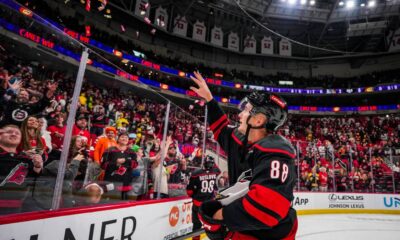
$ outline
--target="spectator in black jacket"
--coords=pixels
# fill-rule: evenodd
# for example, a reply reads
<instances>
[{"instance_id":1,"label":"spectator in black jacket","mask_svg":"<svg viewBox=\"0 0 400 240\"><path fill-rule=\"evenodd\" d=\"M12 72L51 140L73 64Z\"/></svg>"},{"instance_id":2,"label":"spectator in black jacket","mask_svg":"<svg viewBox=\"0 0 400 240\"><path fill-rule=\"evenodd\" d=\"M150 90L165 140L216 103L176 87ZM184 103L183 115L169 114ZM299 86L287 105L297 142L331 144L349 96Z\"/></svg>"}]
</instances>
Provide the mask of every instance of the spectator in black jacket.
<instances>
[{"instance_id":1,"label":"spectator in black jacket","mask_svg":"<svg viewBox=\"0 0 400 240\"><path fill-rule=\"evenodd\" d=\"M20 212L26 196L30 190L29 185L31 185L41 173L43 165L43 160L39 154L28 155L24 153L18 153L17 148L21 141L21 137L22 137L20 129L15 125L6 125L0 129L0 201L1 205L0 210L0 215Z\"/></svg>"},{"instance_id":2,"label":"spectator in black jacket","mask_svg":"<svg viewBox=\"0 0 400 240\"><path fill-rule=\"evenodd\" d=\"M47 91L44 95L39 101L34 104L30 103L30 94L26 89L22 88L23 82L17 78L12 83L10 80L6 80L8 85L8 89L4 89L4 88L0 90L0 112L3 112L3 118L0 124L2 126L9 124L20 126L22 123L28 116L37 114L44 110L50 103L50 100L53 96L57 88L58 83L54 82L48 82L47 87Z\"/></svg>"}]
</instances>

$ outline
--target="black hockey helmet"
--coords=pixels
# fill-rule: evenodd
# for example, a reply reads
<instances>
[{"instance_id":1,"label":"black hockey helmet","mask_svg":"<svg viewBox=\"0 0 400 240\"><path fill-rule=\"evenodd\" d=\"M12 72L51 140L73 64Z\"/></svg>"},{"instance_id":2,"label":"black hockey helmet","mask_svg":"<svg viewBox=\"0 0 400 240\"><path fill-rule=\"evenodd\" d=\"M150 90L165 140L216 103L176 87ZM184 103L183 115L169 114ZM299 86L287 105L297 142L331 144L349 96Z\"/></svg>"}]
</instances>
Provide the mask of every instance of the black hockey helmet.
<instances>
[{"instance_id":1,"label":"black hockey helmet","mask_svg":"<svg viewBox=\"0 0 400 240\"><path fill-rule=\"evenodd\" d=\"M212 156L208 155L207 155L204 160L204 168L207 170L209 170L213 168L214 164L215 164L214 159Z\"/></svg>"},{"instance_id":2,"label":"black hockey helmet","mask_svg":"<svg viewBox=\"0 0 400 240\"><path fill-rule=\"evenodd\" d=\"M265 126L267 130L275 131L286 122L288 110L287 109L287 104L285 100L280 97L276 95L266 93L254 92L249 95L243 99L239 105L239 109L243 112L248 102L253 107L250 111L250 115L254 115L258 113L261 113L267 116L268 121Z\"/></svg>"}]
</instances>

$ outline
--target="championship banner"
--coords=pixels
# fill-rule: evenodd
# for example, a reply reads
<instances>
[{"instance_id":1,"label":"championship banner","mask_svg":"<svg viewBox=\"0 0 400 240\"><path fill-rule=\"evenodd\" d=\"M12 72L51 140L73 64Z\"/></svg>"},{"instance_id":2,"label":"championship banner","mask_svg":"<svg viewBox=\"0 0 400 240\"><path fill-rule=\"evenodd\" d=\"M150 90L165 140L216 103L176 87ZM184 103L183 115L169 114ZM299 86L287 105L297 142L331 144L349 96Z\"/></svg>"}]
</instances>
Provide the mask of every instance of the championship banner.
<instances>
[{"instance_id":1,"label":"championship banner","mask_svg":"<svg viewBox=\"0 0 400 240\"><path fill-rule=\"evenodd\" d=\"M291 42L290 42L286 39L282 39L281 41L280 39L279 46L279 54L283 56L292 56L292 53Z\"/></svg>"},{"instance_id":2,"label":"championship banner","mask_svg":"<svg viewBox=\"0 0 400 240\"><path fill-rule=\"evenodd\" d=\"M154 24L159 27L164 29L167 30L168 18L168 13L166 9L163 9L161 6L156 9L155 14Z\"/></svg>"},{"instance_id":3,"label":"championship banner","mask_svg":"<svg viewBox=\"0 0 400 240\"><path fill-rule=\"evenodd\" d=\"M261 54L271 54L272 56L273 52L273 49L274 45L273 41L271 37L264 37L261 41Z\"/></svg>"},{"instance_id":4,"label":"championship banner","mask_svg":"<svg viewBox=\"0 0 400 240\"><path fill-rule=\"evenodd\" d=\"M235 33L231 32L228 37L228 49L236 51L239 51L239 38L237 34L238 33Z\"/></svg>"},{"instance_id":5,"label":"championship banner","mask_svg":"<svg viewBox=\"0 0 400 240\"><path fill-rule=\"evenodd\" d=\"M211 35L210 42L215 45L223 47L223 33L221 28L214 26L211 31Z\"/></svg>"},{"instance_id":6,"label":"championship banner","mask_svg":"<svg viewBox=\"0 0 400 240\"><path fill-rule=\"evenodd\" d=\"M400 50L400 29L397 29L395 33L394 32L393 37L390 43L389 52L398 51Z\"/></svg>"},{"instance_id":7,"label":"championship banner","mask_svg":"<svg viewBox=\"0 0 400 240\"><path fill-rule=\"evenodd\" d=\"M185 17L182 17L179 15L175 18L174 23L173 33L179 35L186 37L187 33L187 21Z\"/></svg>"},{"instance_id":8,"label":"championship banner","mask_svg":"<svg viewBox=\"0 0 400 240\"><path fill-rule=\"evenodd\" d=\"M244 49L243 53L248 53L255 54L256 52L256 41L254 37L255 36L246 36L246 38L244 40L244 45L243 43Z\"/></svg>"},{"instance_id":9,"label":"championship banner","mask_svg":"<svg viewBox=\"0 0 400 240\"><path fill-rule=\"evenodd\" d=\"M193 39L205 42L206 36L206 28L203 22L199 22L197 19L193 26L193 33L192 37Z\"/></svg>"},{"instance_id":10,"label":"championship banner","mask_svg":"<svg viewBox=\"0 0 400 240\"><path fill-rule=\"evenodd\" d=\"M149 1L150 0L137 0L136 2L135 11L135 15L141 18L149 17L150 10Z\"/></svg>"},{"instance_id":11,"label":"championship banner","mask_svg":"<svg viewBox=\"0 0 400 240\"><path fill-rule=\"evenodd\" d=\"M100 205L94 210L90 207L86 209L85 208L56 211L49 211L38 213L28 213L19 218L17 217L6 219L0 219L0 239L17 239L38 240L51 239L78 240L85 239L89 240L110 239L118 239L122 240L135 239L172 239L186 234L192 232L192 200L188 198L180 200L163 200L149 201L149 203L140 202L134 203L123 203L119 205L111 205L104 207Z\"/></svg>"}]
</instances>

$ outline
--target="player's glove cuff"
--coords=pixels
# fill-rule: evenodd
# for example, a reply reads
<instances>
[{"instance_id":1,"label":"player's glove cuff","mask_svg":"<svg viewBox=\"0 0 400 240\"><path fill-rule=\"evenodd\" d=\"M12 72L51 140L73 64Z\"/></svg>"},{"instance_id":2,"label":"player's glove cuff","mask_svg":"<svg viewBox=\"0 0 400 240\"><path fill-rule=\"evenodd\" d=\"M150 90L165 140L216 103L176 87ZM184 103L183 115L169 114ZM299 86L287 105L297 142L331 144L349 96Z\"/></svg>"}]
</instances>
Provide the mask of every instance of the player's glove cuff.
<instances>
[{"instance_id":1,"label":"player's glove cuff","mask_svg":"<svg viewBox=\"0 0 400 240\"><path fill-rule=\"evenodd\" d=\"M219 201L213 200L204 202L201 206L200 205L198 216L199 216L199 220L203 223L204 229L207 235L211 240L222 239L226 236L227 232L226 228L223 224L223 220L219 220L213 219L213 215L220 209L222 208L222 204Z\"/></svg>"}]
</instances>

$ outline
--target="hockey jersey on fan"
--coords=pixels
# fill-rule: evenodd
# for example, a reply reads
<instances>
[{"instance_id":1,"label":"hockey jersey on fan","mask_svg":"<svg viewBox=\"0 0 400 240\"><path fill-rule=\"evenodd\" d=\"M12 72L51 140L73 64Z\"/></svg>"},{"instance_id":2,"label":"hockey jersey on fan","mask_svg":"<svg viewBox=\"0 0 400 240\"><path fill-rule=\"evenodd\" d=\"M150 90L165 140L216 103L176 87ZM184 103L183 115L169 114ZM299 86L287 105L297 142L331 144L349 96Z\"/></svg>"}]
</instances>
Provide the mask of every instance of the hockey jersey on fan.
<instances>
[{"instance_id":1,"label":"hockey jersey on fan","mask_svg":"<svg viewBox=\"0 0 400 240\"><path fill-rule=\"evenodd\" d=\"M200 169L193 172L187 187L187 193L193 200L193 204L198 207L200 206L203 201L209 200L213 198L215 194L218 190L217 185L217 176L221 173L219 169L215 166L209 170L204 169Z\"/></svg>"},{"instance_id":2,"label":"hockey jersey on fan","mask_svg":"<svg viewBox=\"0 0 400 240\"><path fill-rule=\"evenodd\" d=\"M243 170L251 168L253 173L249 188L249 192L242 198L236 200L223 208L223 215L224 223L231 232L247 236L251 239L255 238L272 240L283 239L287 240L294 239L294 234L297 229L297 221L296 212L291 206L296 175L294 163L295 154L295 150L291 144L286 139L279 135L271 134L264 138L254 143L243 146L244 135L240 133L237 129L228 127L229 123L227 116L221 109L216 101L212 100L207 104L209 111L208 121L216 139L228 156L228 167L230 182L232 184ZM245 162L240 161L241 152L244 147L247 153Z\"/></svg>"}]
</instances>

